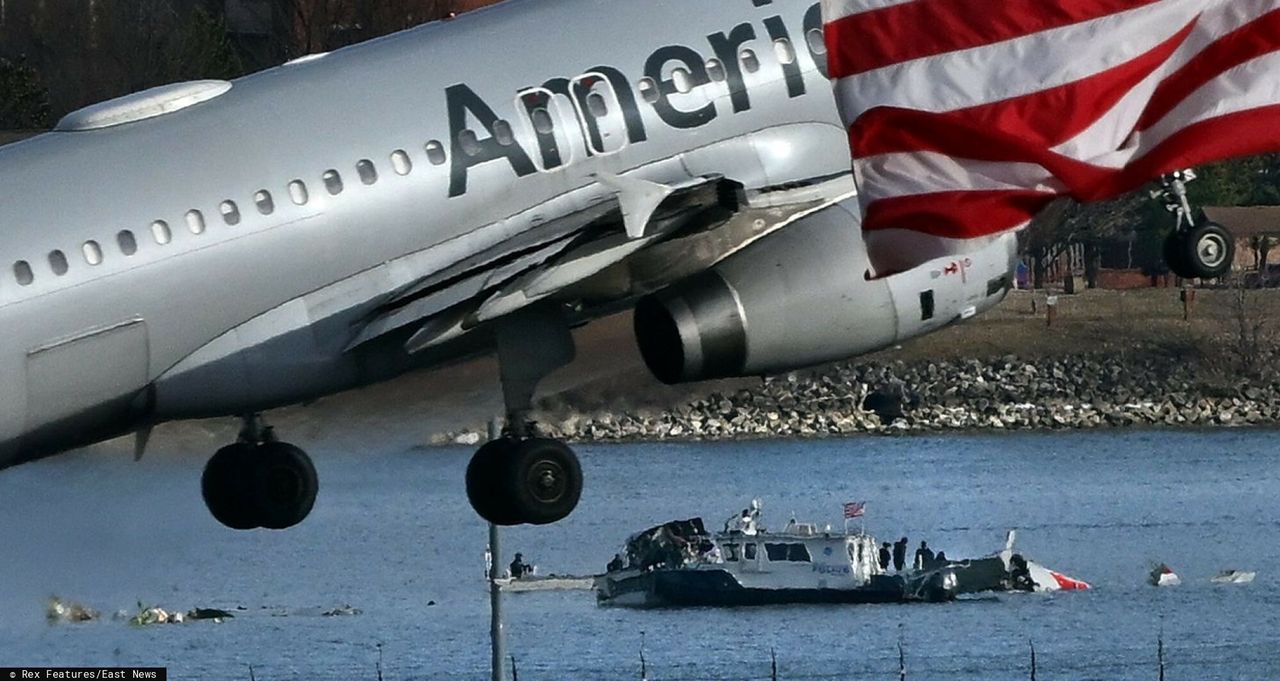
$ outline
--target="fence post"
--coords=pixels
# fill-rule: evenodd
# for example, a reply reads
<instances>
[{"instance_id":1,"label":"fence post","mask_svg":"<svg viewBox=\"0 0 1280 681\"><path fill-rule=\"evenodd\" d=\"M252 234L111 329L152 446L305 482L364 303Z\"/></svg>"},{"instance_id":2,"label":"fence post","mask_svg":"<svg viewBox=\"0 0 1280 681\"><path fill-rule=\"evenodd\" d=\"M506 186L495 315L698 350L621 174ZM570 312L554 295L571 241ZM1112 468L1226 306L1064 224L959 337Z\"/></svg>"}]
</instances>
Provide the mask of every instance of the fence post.
<instances>
[{"instance_id":1,"label":"fence post","mask_svg":"<svg viewBox=\"0 0 1280 681\"><path fill-rule=\"evenodd\" d=\"M771 681L778 681L778 670L777 663L776 650L771 647Z\"/></svg>"},{"instance_id":2,"label":"fence post","mask_svg":"<svg viewBox=\"0 0 1280 681\"><path fill-rule=\"evenodd\" d=\"M249 664L251 665L248 665L248 669L250 674L250 681L256 681L255 673L253 665Z\"/></svg>"},{"instance_id":3,"label":"fence post","mask_svg":"<svg viewBox=\"0 0 1280 681\"><path fill-rule=\"evenodd\" d=\"M1159 681L1165 681L1165 664L1164 653L1163 632L1158 639L1158 663Z\"/></svg>"},{"instance_id":4,"label":"fence post","mask_svg":"<svg viewBox=\"0 0 1280 681\"><path fill-rule=\"evenodd\" d=\"M510 657L510 661L512 677L512 681L518 681L518 671L515 657L512 654Z\"/></svg>"},{"instance_id":5,"label":"fence post","mask_svg":"<svg viewBox=\"0 0 1280 681\"><path fill-rule=\"evenodd\" d=\"M899 672L899 681L906 681L907 677L907 671L905 661L905 653L903 645L900 641L898 645L900 669Z\"/></svg>"},{"instance_id":6,"label":"fence post","mask_svg":"<svg viewBox=\"0 0 1280 681\"><path fill-rule=\"evenodd\" d=\"M1036 651L1033 640L1029 641L1030 648L1031 662L1030 681L1036 681L1037 677L1037 658Z\"/></svg>"},{"instance_id":7,"label":"fence post","mask_svg":"<svg viewBox=\"0 0 1280 681\"><path fill-rule=\"evenodd\" d=\"M378 681L383 681L383 654L382 643L378 642L376 646L378 654L377 669L377 677Z\"/></svg>"},{"instance_id":8,"label":"fence post","mask_svg":"<svg viewBox=\"0 0 1280 681\"><path fill-rule=\"evenodd\" d=\"M641 638L642 636L640 651L641 674L640 681L648 681L647 670L647 664L644 651L645 645L645 632L641 631Z\"/></svg>"}]
</instances>

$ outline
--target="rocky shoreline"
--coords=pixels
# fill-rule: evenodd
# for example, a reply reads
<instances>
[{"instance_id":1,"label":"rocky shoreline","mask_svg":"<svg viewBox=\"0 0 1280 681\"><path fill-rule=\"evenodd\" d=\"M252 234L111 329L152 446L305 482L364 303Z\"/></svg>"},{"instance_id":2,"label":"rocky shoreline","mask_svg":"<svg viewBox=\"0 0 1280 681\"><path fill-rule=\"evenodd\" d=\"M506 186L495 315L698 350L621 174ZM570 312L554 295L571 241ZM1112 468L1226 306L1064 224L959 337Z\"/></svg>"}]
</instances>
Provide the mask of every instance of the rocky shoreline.
<instances>
[{"instance_id":1,"label":"rocky shoreline","mask_svg":"<svg viewBox=\"0 0 1280 681\"><path fill-rule=\"evenodd\" d=\"M1280 425L1280 383L1241 382L1226 388L1201 378L1202 365L1166 357L1079 356L1057 359L1024 360L1010 356L998 360L872 364L843 364L812 373L795 373L763 380L759 386L727 394L713 393L666 410L646 409L580 413L569 407L548 409L536 416L543 434L573 442L603 442L831 437L858 434L892 434L980 431L1060 430L1117 427L1212 427ZM479 429L435 437L435 443L473 444L481 439Z\"/></svg>"}]
</instances>

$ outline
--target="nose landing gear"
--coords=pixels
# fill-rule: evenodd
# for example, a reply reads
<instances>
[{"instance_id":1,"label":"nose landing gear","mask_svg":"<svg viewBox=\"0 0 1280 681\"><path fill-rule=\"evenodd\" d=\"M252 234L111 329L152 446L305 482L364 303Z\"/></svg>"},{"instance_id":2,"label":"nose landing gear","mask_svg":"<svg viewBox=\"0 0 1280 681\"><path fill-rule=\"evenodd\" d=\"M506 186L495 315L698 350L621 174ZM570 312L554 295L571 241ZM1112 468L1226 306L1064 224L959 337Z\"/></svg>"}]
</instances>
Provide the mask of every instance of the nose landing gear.
<instances>
[{"instance_id":1,"label":"nose landing gear","mask_svg":"<svg viewBox=\"0 0 1280 681\"><path fill-rule=\"evenodd\" d=\"M552 306L519 312L497 323L498 354L507 413L507 429L503 436L482 446L472 458L466 472L466 485L469 502L480 516L495 525L550 524L567 517L576 507L582 493L583 477L578 458L567 445L557 440L537 436L528 415L537 383L556 369L568 364L574 357L573 340L563 316Z\"/></svg>"},{"instance_id":2,"label":"nose landing gear","mask_svg":"<svg viewBox=\"0 0 1280 681\"><path fill-rule=\"evenodd\" d=\"M296 446L277 441L270 427L263 426L259 417L247 417L238 442L221 449L208 461L201 480L203 497L213 517L227 527L238 530L248 530L260 528L279 530L295 526L307 517L313 508L318 490L318 477L310 457Z\"/></svg>"}]
</instances>

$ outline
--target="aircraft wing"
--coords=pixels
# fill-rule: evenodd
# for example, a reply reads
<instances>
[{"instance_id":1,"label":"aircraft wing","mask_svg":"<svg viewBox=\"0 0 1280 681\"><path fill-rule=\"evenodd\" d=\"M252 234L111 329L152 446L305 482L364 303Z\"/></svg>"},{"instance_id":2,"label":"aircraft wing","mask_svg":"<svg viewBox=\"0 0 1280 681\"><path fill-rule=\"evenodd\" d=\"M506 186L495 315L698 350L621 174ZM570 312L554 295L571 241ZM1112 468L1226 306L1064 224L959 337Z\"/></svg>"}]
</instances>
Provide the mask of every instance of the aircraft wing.
<instances>
[{"instance_id":1,"label":"aircraft wing","mask_svg":"<svg viewBox=\"0 0 1280 681\"><path fill-rule=\"evenodd\" d=\"M419 353L460 337L477 327L548 299L572 305L582 320L613 311L637 298L712 266L804 214L831 205L847 187L848 179L780 193L750 195L734 183L715 176L694 179L675 187L618 177L600 179L616 192L616 200L592 205L554 218L533 231L418 280L391 295L359 322L345 350L351 351L392 333L414 330L405 347L409 353Z\"/></svg>"}]
</instances>

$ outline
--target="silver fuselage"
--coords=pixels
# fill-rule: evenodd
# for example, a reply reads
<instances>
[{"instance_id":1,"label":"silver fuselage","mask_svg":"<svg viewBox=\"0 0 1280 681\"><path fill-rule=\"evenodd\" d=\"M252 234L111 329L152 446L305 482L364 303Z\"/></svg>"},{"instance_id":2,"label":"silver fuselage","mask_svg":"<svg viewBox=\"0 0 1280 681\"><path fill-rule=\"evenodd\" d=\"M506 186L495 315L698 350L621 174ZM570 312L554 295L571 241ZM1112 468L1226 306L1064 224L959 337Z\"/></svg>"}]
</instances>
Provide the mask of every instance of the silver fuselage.
<instances>
[{"instance_id":1,"label":"silver fuselage","mask_svg":"<svg viewBox=\"0 0 1280 681\"><path fill-rule=\"evenodd\" d=\"M0 150L0 468L167 420L242 414L331 394L479 348L479 341L458 343L443 353L410 356L398 337L349 349L362 319L385 298L479 254L510 248L558 217L612 197L596 176L632 172L665 184L720 173L751 189L781 186L849 171L849 155L829 84L821 70L820 12L815 0L627 0L512 0L504 4L237 80L225 94L178 111L102 129L52 132ZM516 95L590 72L611 77L616 97L594 140L570 107L556 106L558 144L540 137ZM511 125L513 139L502 140L487 112ZM640 81L652 75L661 93L650 101Z\"/></svg>"}]
</instances>

